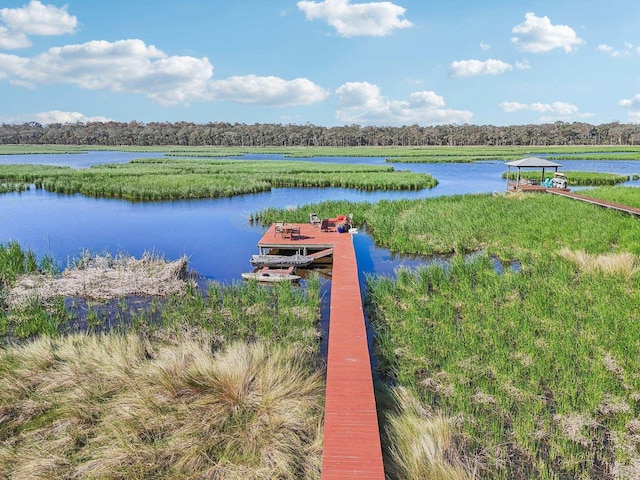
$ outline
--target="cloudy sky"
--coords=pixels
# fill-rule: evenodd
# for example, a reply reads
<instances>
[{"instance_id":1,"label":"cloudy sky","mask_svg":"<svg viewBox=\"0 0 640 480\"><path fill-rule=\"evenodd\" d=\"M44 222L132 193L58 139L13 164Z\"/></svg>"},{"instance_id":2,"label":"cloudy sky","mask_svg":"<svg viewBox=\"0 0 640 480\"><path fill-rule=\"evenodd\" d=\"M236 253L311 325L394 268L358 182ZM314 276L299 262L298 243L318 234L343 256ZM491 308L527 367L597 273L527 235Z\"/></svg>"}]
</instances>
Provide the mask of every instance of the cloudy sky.
<instances>
[{"instance_id":1,"label":"cloudy sky","mask_svg":"<svg viewBox=\"0 0 640 480\"><path fill-rule=\"evenodd\" d=\"M640 3L636 0L611 1L417 0L369 1L351 0L182 0L173 3L160 0L40 0L4 0L0 5L0 123L36 121L40 123L113 120L120 121L279 123L334 125L488 124L499 125L582 121L594 124L640 121Z\"/></svg>"}]
</instances>

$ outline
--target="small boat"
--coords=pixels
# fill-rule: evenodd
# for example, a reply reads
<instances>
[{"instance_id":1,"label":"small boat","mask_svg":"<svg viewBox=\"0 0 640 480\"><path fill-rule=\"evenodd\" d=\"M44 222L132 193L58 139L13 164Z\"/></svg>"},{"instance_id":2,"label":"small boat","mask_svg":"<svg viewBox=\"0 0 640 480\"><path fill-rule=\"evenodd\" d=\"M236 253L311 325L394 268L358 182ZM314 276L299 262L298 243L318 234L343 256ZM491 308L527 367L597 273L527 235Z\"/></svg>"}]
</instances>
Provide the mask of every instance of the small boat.
<instances>
[{"instance_id":1,"label":"small boat","mask_svg":"<svg viewBox=\"0 0 640 480\"><path fill-rule=\"evenodd\" d=\"M314 261L314 257L302 255L298 253L291 255L252 255L250 262L254 267L262 267L266 266L271 267L302 267L310 264Z\"/></svg>"},{"instance_id":2,"label":"small boat","mask_svg":"<svg viewBox=\"0 0 640 480\"><path fill-rule=\"evenodd\" d=\"M242 273L241 275L243 279L250 280L256 280L260 282L265 282L274 283L286 281L290 282L299 280L302 277L293 274L294 267L290 267L285 269L277 269L266 267L264 267L254 272Z\"/></svg>"}]
</instances>

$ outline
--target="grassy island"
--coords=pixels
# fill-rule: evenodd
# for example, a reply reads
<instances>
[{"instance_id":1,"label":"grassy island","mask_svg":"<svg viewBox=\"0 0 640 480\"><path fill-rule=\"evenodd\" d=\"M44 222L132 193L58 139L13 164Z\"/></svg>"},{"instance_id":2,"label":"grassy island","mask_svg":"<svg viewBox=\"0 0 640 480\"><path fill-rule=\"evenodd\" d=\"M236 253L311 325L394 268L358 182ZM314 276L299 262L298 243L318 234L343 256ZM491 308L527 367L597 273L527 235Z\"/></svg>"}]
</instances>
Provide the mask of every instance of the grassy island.
<instances>
[{"instance_id":1,"label":"grassy island","mask_svg":"<svg viewBox=\"0 0 640 480\"><path fill-rule=\"evenodd\" d=\"M0 183L34 183L36 187L59 193L81 193L90 196L124 198L134 200L158 200L220 197L267 191L275 187L337 187L370 190L416 190L434 187L438 182L428 174L395 171L391 166L346 165L282 161L265 162L261 161L173 159L145 159L123 164L99 165L86 169L37 165L0 165Z\"/></svg>"}]
</instances>

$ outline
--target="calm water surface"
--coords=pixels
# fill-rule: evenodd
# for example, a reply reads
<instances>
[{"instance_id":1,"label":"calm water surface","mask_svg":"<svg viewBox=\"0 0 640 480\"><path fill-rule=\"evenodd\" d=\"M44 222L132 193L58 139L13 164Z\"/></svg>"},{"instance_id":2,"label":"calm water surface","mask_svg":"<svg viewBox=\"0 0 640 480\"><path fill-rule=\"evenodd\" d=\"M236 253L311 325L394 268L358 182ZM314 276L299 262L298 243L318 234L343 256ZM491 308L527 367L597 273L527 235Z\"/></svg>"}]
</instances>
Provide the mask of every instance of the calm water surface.
<instances>
[{"instance_id":1,"label":"calm water surface","mask_svg":"<svg viewBox=\"0 0 640 480\"><path fill-rule=\"evenodd\" d=\"M488 161L471 164L392 164L395 168L432 174L440 183L436 188L415 192L371 192L334 188L280 188L267 192L230 198L138 203L115 199L97 199L78 195L57 194L34 189L25 192L0 195L0 244L13 240L40 255L51 255L64 267L68 261L86 249L96 253L125 253L136 256L151 251L172 259L188 255L190 267L208 278L224 282L237 281L242 272L250 270L249 257L258 251L256 245L265 229L248 223L249 214L267 207L293 208L304 204L336 199L373 202L383 199L418 198L446 195L503 191L505 186L501 175L506 170L502 161ZM84 154L36 155L0 155L0 163L38 163L85 168L94 164L127 162L134 158L155 157L159 155L125 152L91 152ZM377 248L364 232L354 237L360 273L392 274L394 269L401 264L416 266L423 260L393 255L386 250ZM640 164L632 161L588 161L570 160L561 162L564 170L599 171L631 175L640 171ZM370 164L386 164L384 158L320 157L297 161ZM274 160L282 159L282 155L246 155L248 159ZM640 185L637 181L628 184Z\"/></svg>"}]
</instances>

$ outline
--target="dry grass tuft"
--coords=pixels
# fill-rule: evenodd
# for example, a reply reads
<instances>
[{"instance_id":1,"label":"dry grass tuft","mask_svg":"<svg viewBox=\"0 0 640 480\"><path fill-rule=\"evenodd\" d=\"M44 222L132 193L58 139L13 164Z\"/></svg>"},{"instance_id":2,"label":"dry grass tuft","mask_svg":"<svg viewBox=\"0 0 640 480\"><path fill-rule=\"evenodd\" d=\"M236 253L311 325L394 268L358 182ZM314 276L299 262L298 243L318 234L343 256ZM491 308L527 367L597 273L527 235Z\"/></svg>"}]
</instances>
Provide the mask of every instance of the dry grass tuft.
<instances>
[{"instance_id":1,"label":"dry grass tuft","mask_svg":"<svg viewBox=\"0 0 640 480\"><path fill-rule=\"evenodd\" d=\"M626 252L595 255L591 255L583 251L574 251L567 248L563 248L558 252L562 257L577 264L580 270L587 272L601 272L613 275L622 275L628 279L638 271L638 260L636 256L631 253Z\"/></svg>"},{"instance_id":2,"label":"dry grass tuft","mask_svg":"<svg viewBox=\"0 0 640 480\"><path fill-rule=\"evenodd\" d=\"M9 478L270 478L286 479L318 478L321 466L323 381L308 355L297 349L254 343L235 343L213 354L207 337L191 335L171 343L150 342L133 334L113 335L101 336L76 335L58 339L40 339L25 345L0 351L0 383L5 387L0 392L0 477Z\"/></svg>"},{"instance_id":3,"label":"dry grass tuft","mask_svg":"<svg viewBox=\"0 0 640 480\"><path fill-rule=\"evenodd\" d=\"M386 420L386 470L389 478L412 480L424 479L437 480L469 480L471 476L464 467L458 454L453 438L451 424L445 417L428 412L412 394L405 387L395 387L392 392L396 408L394 412L389 414Z\"/></svg>"},{"instance_id":4,"label":"dry grass tuft","mask_svg":"<svg viewBox=\"0 0 640 480\"><path fill-rule=\"evenodd\" d=\"M582 429L589 428L593 429L598 425L596 421L588 415L580 413L570 413L568 414L555 414L553 418L566 438L581 445L585 448L591 446L591 436L589 435L585 436Z\"/></svg>"},{"instance_id":5,"label":"dry grass tuft","mask_svg":"<svg viewBox=\"0 0 640 480\"><path fill-rule=\"evenodd\" d=\"M121 256L114 258L106 256L84 257L72 268L67 269L59 276L32 274L21 276L9 293L7 301L10 306L16 307L34 300L45 303L55 297L79 297L104 300L129 296L165 296L183 293L188 281L187 258L184 257L172 262L150 255L146 255L139 259Z\"/></svg>"}]
</instances>

